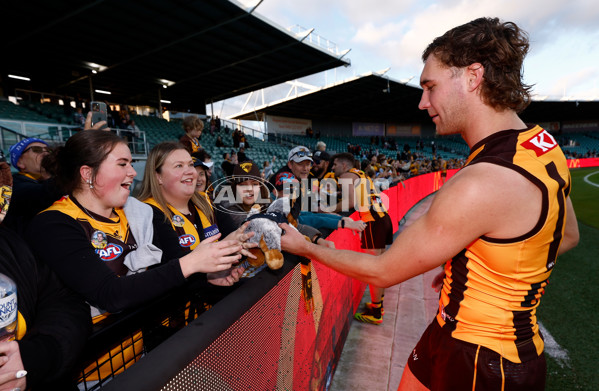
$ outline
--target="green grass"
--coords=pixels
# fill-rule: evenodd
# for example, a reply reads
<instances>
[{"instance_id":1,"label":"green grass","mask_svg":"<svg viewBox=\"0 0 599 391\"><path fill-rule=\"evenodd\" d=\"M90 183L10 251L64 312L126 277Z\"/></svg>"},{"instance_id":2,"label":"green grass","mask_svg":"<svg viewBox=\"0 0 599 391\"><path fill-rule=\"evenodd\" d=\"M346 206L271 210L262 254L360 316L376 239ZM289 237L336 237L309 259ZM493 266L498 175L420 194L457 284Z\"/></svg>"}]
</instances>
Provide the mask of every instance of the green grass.
<instances>
[{"instance_id":1,"label":"green grass","mask_svg":"<svg viewBox=\"0 0 599 391\"><path fill-rule=\"evenodd\" d=\"M571 170L572 181L573 185L571 196L577 217L578 221L592 227L599 228L599 187L593 186L585 181L585 177L588 176L588 181L599 185L599 167L591 167Z\"/></svg>"},{"instance_id":2,"label":"green grass","mask_svg":"<svg viewBox=\"0 0 599 391\"><path fill-rule=\"evenodd\" d=\"M546 391L577 390L599 390L599 378L598 374L599 362L598 350L599 346L599 288L599 226L599 188L585 182L584 177L590 173L599 171L599 167L572 170L573 186L571 197L579 224L581 238L577 247L559 257L557 264L550 278L549 286L538 310L538 317L560 346L568 351L570 359L569 366L562 366L547 354L547 368L548 372ZM599 173L588 178L599 185Z\"/></svg>"}]
</instances>

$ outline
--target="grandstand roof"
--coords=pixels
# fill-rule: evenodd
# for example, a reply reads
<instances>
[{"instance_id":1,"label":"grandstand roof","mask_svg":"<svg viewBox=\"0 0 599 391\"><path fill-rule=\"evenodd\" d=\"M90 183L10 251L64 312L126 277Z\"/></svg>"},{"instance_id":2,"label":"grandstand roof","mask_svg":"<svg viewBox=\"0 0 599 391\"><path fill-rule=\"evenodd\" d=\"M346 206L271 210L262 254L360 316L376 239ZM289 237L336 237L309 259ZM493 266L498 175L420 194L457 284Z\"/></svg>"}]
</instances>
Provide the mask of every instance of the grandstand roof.
<instances>
[{"instance_id":1,"label":"grandstand roof","mask_svg":"<svg viewBox=\"0 0 599 391\"><path fill-rule=\"evenodd\" d=\"M129 104L148 104L157 107L159 98L172 101L168 108L180 111L204 112L206 103L231 97L343 65L349 64L337 55L303 42L295 36L252 14L239 3L220 0L133 0L129 1L111 0L82 1L78 0L57 0L45 2L10 1L1 3L0 9L3 15L3 37L0 44L3 59L0 63L2 82L6 95L13 94L15 88L27 89L88 98L90 94L90 74L94 63L107 68L92 76L93 88L110 91L112 96L95 94L94 99ZM7 73L30 77L30 82L7 79ZM160 78L176 83L163 90Z\"/></svg>"},{"instance_id":2,"label":"grandstand roof","mask_svg":"<svg viewBox=\"0 0 599 391\"><path fill-rule=\"evenodd\" d=\"M346 121L389 122L418 122L429 119L429 115L418 109L422 89L395 81L378 72L366 74L351 78L335 84L303 93L293 97L255 108L250 111L236 115L235 119L255 120L257 113L260 118L263 114L299 118Z\"/></svg>"},{"instance_id":3,"label":"grandstand roof","mask_svg":"<svg viewBox=\"0 0 599 391\"><path fill-rule=\"evenodd\" d=\"M430 119L426 111L419 110L418 106L422 92L421 88L408 85L407 83L395 81L378 72L354 77L332 85L308 91L298 95L270 103L233 116L234 119L255 120L266 115L311 119L345 121L353 122L400 123L430 123ZM533 101L521 115L524 121L534 123L556 121L586 121L599 119L599 101Z\"/></svg>"}]
</instances>

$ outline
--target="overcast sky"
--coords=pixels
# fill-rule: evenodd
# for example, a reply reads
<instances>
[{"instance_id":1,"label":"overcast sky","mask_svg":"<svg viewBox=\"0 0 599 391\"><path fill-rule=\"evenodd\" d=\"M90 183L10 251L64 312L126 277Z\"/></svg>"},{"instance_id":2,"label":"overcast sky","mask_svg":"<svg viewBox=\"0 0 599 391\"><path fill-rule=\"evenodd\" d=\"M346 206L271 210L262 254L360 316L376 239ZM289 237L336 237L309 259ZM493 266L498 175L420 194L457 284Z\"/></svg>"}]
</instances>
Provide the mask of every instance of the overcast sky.
<instances>
[{"instance_id":1,"label":"overcast sky","mask_svg":"<svg viewBox=\"0 0 599 391\"><path fill-rule=\"evenodd\" d=\"M531 48L524 65L524 77L526 83L535 85L533 92L539 96L546 96L551 100L559 100L565 96L576 99L599 99L599 4L594 0L440 0L264 0L254 12L283 29L297 25L307 29L314 28L314 33L335 43L340 51L351 49L347 56L351 61L352 66L301 80L319 86L369 72L390 68L386 75L397 81L414 77L410 83L416 85L423 66L420 57L423 50L433 39L453 27L483 16L496 16L505 21L513 21L530 34ZM219 102L214 108L215 113L224 116L229 112L237 112L241 107L239 102L244 100ZM279 93L286 94L288 87L278 87ZM246 4L256 3L255 0L242 0Z\"/></svg>"}]
</instances>

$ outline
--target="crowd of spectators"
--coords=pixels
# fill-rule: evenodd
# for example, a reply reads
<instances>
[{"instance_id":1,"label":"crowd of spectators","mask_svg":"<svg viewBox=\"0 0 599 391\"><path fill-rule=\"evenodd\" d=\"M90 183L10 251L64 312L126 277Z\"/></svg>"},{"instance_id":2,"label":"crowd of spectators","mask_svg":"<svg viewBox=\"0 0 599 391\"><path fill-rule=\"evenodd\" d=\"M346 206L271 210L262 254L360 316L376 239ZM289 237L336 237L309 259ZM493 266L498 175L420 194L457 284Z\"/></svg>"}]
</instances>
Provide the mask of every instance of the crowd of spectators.
<instances>
[{"instance_id":1,"label":"crowd of spectators","mask_svg":"<svg viewBox=\"0 0 599 391\"><path fill-rule=\"evenodd\" d=\"M378 191L420 174L462 168L465 159L444 159L432 142L433 157L424 154L424 143L420 139L414 152L407 143L393 158L380 152L378 146L390 150L397 143L391 138L372 137L372 149L365 150L359 145L348 145L348 152L355 160L329 153L324 142L318 141L314 152L303 146L290 148L287 164L273 173L274 160L254 163L244 152L249 145L243 132L237 128L231 135L219 135L216 142L222 148L230 138L234 149L223 154L222 175L230 177L228 184L236 201L227 200L215 215L213 183L218 179L211 156L199 142L205 123L195 116L186 117L182 124L185 133L180 140L158 144L149 154L142 186L132 198L130 192L135 173L127 140L140 132L127 110L109 116L110 127L122 125L130 134L99 131L102 124L91 126L89 114L83 121L84 130L71 137L64 146L52 151L45 141L31 137L16 144L10 150L11 163L17 171L12 176L12 207L0 203L2 211L8 213L0 231L0 240L17 235L32 249L31 253L15 254L11 262L18 262L25 257L34 257L43 264L44 272L57 281L62 294L57 297L59 306L74 300L89 313L85 318L76 313L61 320L77 331L77 345L63 348L68 357L45 366L27 356L26 343L22 342L24 356L17 367L30 372L30 386L46 385L39 375L51 370L62 376L76 364L92 320L97 324L114 312L132 309L176 287L186 285L195 298L194 307L196 317L257 271L238 261L251 257L247 241L253 234L245 232L244 222L248 212L261 196L270 202L281 195L286 183L312 179L339 179L334 170L336 159L353 162L355 171L344 170L372 181ZM302 211L295 202L291 213L308 239L323 246L334 247L334 243L326 240L326 234L337 228L349 228L361 233L367 223L323 210ZM209 122L211 134L222 132L220 121L217 117ZM76 379L52 378L48 381L72 382ZM116 257L107 249L116 247L122 250ZM191 246L181 242L183 236L191 237ZM47 250L57 246L66 250L58 253ZM222 211L237 210L235 218ZM271 187L260 187L264 180L271 182ZM589 151L585 157L597 156L597 151ZM263 190L275 188L272 194Z\"/></svg>"}]
</instances>

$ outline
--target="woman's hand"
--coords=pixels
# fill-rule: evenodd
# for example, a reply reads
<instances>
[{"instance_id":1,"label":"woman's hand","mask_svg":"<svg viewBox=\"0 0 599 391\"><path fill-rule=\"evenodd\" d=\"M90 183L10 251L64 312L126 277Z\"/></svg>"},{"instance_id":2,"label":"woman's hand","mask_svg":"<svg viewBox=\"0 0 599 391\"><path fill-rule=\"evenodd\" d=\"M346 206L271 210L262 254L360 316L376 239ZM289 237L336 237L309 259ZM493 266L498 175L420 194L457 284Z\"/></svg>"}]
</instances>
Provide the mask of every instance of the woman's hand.
<instances>
[{"instance_id":1,"label":"woman's hand","mask_svg":"<svg viewBox=\"0 0 599 391\"><path fill-rule=\"evenodd\" d=\"M20 354L19 346L16 341L12 341L8 342L0 342L0 391L17 389L26 390L26 375Z\"/></svg>"},{"instance_id":2,"label":"woman's hand","mask_svg":"<svg viewBox=\"0 0 599 391\"><path fill-rule=\"evenodd\" d=\"M237 241L240 245L242 247L241 252L242 255L255 259L257 258L247 249L255 248L258 247L258 243L249 243L246 241L256 234L253 232L245 232L250 222L246 222L239 227L239 228L228 235L224 240Z\"/></svg>"},{"instance_id":3,"label":"woman's hand","mask_svg":"<svg viewBox=\"0 0 599 391\"><path fill-rule=\"evenodd\" d=\"M218 234L199 242L201 243L190 253L180 258L180 264L182 272L185 278L189 277L192 274L200 272L204 273L219 272L230 269L232 265L238 262L241 257L240 253L242 249L238 242L229 240L215 241L222 235Z\"/></svg>"},{"instance_id":4,"label":"woman's hand","mask_svg":"<svg viewBox=\"0 0 599 391\"><path fill-rule=\"evenodd\" d=\"M227 270L222 272L210 273L207 274L207 278L208 282L214 285L221 286L230 286L239 281L242 275L246 268L240 265Z\"/></svg>"},{"instance_id":5,"label":"woman's hand","mask_svg":"<svg viewBox=\"0 0 599 391\"><path fill-rule=\"evenodd\" d=\"M103 130L102 127L107 125L107 121L100 121L95 124L92 127L92 111L91 111L87 114L84 126L84 130L99 130L110 131L110 128L106 127Z\"/></svg>"}]
</instances>

